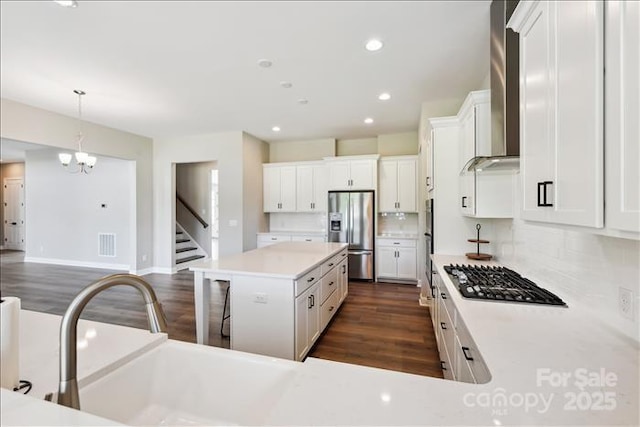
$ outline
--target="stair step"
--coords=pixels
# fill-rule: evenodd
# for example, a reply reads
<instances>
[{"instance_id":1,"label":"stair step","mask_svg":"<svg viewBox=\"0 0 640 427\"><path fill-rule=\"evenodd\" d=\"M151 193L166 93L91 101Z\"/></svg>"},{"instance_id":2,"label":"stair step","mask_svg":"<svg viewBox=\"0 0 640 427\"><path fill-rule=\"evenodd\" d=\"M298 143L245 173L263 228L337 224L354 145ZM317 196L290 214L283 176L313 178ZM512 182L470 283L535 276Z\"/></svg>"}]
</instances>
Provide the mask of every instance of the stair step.
<instances>
[{"instance_id":1,"label":"stair step","mask_svg":"<svg viewBox=\"0 0 640 427\"><path fill-rule=\"evenodd\" d=\"M185 248L180 248L176 249L176 253L180 253L196 250L198 249L195 247L183 247Z\"/></svg>"},{"instance_id":2,"label":"stair step","mask_svg":"<svg viewBox=\"0 0 640 427\"><path fill-rule=\"evenodd\" d=\"M178 238L176 240L177 245L179 243L185 243L190 241L190 239Z\"/></svg>"},{"instance_id":3,"label":"stair step","mask_svg":"<svg viewBox=\"0 0 640 427\"><path fill-rule=\"evenodd\" d=\"M206 256L202 255L193 255L191 256L179 259L176 259L176 264L178 264L194 260L203 258Z\"/></svg>"}]
</instances>

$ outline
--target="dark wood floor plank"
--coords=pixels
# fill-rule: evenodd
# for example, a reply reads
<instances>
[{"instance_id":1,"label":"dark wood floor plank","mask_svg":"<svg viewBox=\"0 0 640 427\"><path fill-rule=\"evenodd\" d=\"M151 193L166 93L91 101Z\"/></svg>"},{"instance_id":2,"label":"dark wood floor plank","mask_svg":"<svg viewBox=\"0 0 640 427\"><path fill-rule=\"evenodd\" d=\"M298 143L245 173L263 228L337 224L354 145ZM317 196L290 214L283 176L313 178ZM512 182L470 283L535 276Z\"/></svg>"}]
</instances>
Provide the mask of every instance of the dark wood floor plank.
<instances>
[{"instance_id":1,"label":"dark wood floor plank","mask_svg":"<svg viewBox=\"0 0 640 427\"><path fill-rule=\"evenodd\" d=\"M346 301L309 355L313 357L442 378L439 357L427 308L418 306L419 291L416 286L351 282ZM114 272L96 269L28 263L24 263L22 253L11 251L0 251L0 294L20 297L23 309L62 315L74 297L90 283ZM195 343L195 315L193 287L193 272L183 271L173 275L152 274L142 277L152 285L167 317L169 338ZM87 305L82 314L83 319L147 329L147 320L141 296L131 287L115 287L107 290L98 295ZM210 343L214 346L230 348L229 338L221 337L219 333L226 284L212 286L210 322ZM229 322L225 322L225 332L229 333Z\"/></svg>"}]
</instances>

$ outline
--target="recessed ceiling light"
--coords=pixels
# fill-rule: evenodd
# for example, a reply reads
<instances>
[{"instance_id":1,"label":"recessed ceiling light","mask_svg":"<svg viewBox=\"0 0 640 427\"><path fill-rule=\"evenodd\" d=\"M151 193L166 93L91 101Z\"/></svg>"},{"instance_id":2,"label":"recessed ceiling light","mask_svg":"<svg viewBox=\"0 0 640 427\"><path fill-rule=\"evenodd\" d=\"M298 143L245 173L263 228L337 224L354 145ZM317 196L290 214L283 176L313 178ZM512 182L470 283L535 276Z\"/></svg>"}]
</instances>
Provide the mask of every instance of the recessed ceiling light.
<instances>
[{"instance_id":1,"label":"recessed ceiling light","mask_svg":"<svg viewBox=\"0 0 640 427\"><path fill-rule=\"evenodd\" d=\"M281 83L280 81L280 86L284 88L290 88L292 87L292 83L287 81L282 81Z\"/></svg>"},{"instance_id":2,"label":"recessed ceiling light","mask_svg":"<svg viewBox=\"0 0 640 427\"><path fill-rule=\"evenodd\" d=\"M309 101L306 99L302 98L297 100L298 104L304 105L308 104Z\"/></svg>"},{"instance_id":3,"label":"recessed ceiling light","mask_svg":"<svg viewBox=\"0 0 640 427\"><path fill-rule=\"evenodd\" d=\"M77 1L73 0L54 0L54 2L64 7L73 8L77 7L78 6Z\"/></svg>"},{"instance_id":4,"label":"recessed ceiling light","mask_svg":"<svg viewBox=\"0 0 640 427\"><path fill-rule=\"evenodd\" d=\"M272 66L272 62L266 59L260 59L257 63L260 67L267 68L271 67Z\"/></svg>"},{"instance_id":5,"label":"recessed ceiling light","mask_svg":"<svg viewBox=\"0 0 640 427\"><path fill-rule=\"evenodd\" d=\"M277 132L278 132L282 129L279 128L281 127L276 126L272 127L272 131Z\"/></svg>"},{"instance_id":6,"label":"recessed ceiling light","mask_svg":"<svg viewBox=\"0 0 640 427\"><path fill-rule=\"evenodd\" d=\"M380 50L383 46L383 44L380 40L376 39L371 39L366 43L365 48L369 51L376 51Z\"/></svg>"},{"instance_id":7,"label":"recessed ceiling light","mask_svg":"<svg viewBox=\"0 0 640 427\"><path fill-rule=\"evenodd\" d=\"M374 120L371 118L365 118L364 121L365 124L372 124Z\"/></svg>"},{"instance_id":8,"label":"recessed ceiling light","mask_svg":"<svg viewBox=\"0 0 640 427\"><path fill-rule=\"evenodd\" d=\"M379 100L381 100L385 101L390 99L391 97L391 95L390 94L385 92L386 93L381 93L378 97Z\"/></svg>"}]
</instances>

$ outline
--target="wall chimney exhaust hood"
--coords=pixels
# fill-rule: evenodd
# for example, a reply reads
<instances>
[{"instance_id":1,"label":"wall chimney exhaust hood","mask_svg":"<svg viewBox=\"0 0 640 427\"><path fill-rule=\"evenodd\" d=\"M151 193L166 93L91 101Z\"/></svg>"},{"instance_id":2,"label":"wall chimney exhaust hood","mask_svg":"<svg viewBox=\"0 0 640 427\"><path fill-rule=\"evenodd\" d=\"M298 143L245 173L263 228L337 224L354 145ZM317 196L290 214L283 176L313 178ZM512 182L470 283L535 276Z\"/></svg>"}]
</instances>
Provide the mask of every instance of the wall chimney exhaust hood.
<instances>
[{"instance_id":1,"label":"wall chimney exhaust hood","mask_svg":"<svg viewBox=\"0 0 640 427\"><path fill-rule=\"evenodd\" d=\"M519 170L519 41L518 34L511 29L506 29L506 23L512 14L519 0L492 0L490 14L490 75L491 97L491 155L475 157L465 165L463 172L471 171L481 172L485 170Z\"/></svg>"}]
</instances>

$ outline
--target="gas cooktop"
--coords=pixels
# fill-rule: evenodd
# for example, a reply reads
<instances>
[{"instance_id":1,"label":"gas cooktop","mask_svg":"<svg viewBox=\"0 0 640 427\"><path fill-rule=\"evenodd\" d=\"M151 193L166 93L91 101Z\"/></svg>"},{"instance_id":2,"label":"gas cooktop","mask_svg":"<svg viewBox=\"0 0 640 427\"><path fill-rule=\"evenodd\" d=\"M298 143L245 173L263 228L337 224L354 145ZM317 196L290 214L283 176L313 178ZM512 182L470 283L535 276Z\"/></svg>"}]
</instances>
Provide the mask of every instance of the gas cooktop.
<instances>
[{"instance_id":1,"label":"gas cooktop","mask_svg":"<svg viewBox=\"0 0 640 427\"><path fill-rule=\"evenodd\" d=\"M552 293L538 286L533 282L521 276L517 273L505 267L495 266L463 265L451 264L443 268L450 275L453 282L457 285L460 292L466 298L507 302L516 302L563 306L568 306L561 299Z\"/></svg>"}]
</instances>

